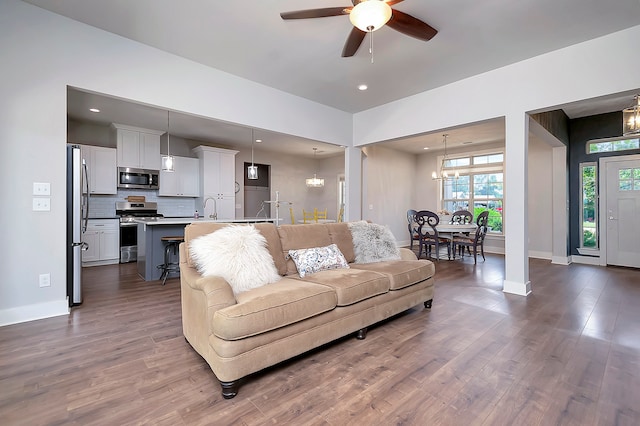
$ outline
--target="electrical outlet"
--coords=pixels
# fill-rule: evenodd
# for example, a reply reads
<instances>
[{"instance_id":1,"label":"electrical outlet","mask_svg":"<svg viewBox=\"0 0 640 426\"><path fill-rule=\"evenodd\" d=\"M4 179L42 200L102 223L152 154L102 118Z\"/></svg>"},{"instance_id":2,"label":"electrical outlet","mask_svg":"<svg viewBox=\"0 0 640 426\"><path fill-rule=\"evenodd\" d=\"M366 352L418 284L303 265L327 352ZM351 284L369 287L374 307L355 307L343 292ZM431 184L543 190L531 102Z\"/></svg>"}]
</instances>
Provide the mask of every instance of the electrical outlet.
<instances>
[{"instance_id":1,"label":"electrical outlet","mask_svg":"<svg viewBox=\"0 0 640 426\"><path fill-rule=\"evenodd\" d=\"M374 206L373 208L373 204L369 204L369 210L373 210Z\"/></svg>"},{"instance_id":2,"label":"electrical outlet","mask_svg":"<svg viewBox=\"0 0 640 426\"><path fill-rule=\"evenodd\" d=\"M45 274L40 274L39 277L39 287L43 288L44 287L50 287L51 283L50 276L49 272Z\"/></svg>"},{"instance_id":3,"label":"electrical outlet","mask_svg":"<svg viewBox=\"0 0 640 426\"><path fill-rule=\"evenodd\" d=\"M33 185L33 195L41 196L45 196L50 195L50 183L42 183L34 182Z\"/></svg>"},{"instance_id":4,"label":"electrical outlet","mask_svg":"<svg viewBox=\"0 0 640 426\"><path fill-rule=\"evenodd\" d=\"M49 211L51 210L50 203L50 197L46 197L36 198L34 196L33 201L33 211Z\"/></svg>"}]
</instances>

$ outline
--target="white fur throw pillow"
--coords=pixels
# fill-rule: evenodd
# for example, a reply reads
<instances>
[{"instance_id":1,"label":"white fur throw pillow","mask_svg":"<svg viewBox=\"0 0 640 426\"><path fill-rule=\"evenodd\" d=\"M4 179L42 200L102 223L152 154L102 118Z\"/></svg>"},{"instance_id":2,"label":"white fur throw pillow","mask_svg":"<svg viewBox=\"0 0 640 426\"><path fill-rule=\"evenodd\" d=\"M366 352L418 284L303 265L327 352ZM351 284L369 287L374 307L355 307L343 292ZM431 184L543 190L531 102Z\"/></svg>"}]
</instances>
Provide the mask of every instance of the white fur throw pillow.
<instances>
[{"instance_id":1,"label":"white fur throw pillow","mask_svg":"<svg viewBox=\"0 0 640 426\"><path fill-rule=\"evenodd\" d=\"M355 263L371 263L379 261L393 260L397 260L401 259L400 252L396 244L395 238L388 227L364 221L359 221L347 223L351 232L353 241L355 258Z\"/></svg>"},{"instance_id":2,"label":"white fur throw pillow","mask_svg":"<svg viewBox=\"0 0 640 426\"><path fill-rule=\"evenodd\" d=\"M236 294L255 288L278 281L281 277L277 272L274 261L266 247L266 238L252 225L230 225L212 233L195 238L190 242L189 251L198 271L204 276L220 276L228 282Z\"/></svg>"}]
</instances>

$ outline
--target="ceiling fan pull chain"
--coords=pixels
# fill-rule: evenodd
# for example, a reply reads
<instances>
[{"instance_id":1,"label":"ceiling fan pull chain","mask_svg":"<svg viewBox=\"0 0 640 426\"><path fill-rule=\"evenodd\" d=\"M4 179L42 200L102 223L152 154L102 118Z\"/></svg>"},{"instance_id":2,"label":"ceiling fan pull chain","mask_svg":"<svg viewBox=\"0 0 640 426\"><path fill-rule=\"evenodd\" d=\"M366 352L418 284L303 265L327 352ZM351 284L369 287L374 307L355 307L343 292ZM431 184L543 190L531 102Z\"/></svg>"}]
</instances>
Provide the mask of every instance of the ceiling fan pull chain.
<instances>
[{"instance_id":1,"label":"ceiling fan pull chain","mask_svg":"<svg viewBox=\"0 0 640 426\"><path fill-rule=\"evenodd\" d=\"M371 30L369 34L370 34L370 46L369 51L371 58L371 64L375 63L374 62L373 53L373 30Z\"/></svg>"}]
</instances>

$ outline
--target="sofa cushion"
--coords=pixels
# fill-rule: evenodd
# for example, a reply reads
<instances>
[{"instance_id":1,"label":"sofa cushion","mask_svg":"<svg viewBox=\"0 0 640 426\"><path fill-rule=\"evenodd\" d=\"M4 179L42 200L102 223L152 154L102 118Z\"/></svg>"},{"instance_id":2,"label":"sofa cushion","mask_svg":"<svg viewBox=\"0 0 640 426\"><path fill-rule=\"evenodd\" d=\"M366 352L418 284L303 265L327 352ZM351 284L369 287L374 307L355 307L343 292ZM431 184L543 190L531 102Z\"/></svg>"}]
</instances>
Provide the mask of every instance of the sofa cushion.
<instances>
[{"instance_id":1,"label":"sofa cushion","mask_svg":"<svg viewBox=\"0 0 640 426\"><path fill-rule=\"evenodd\" d=\"M318 247L305 249L289 250L289 254L294 261L298 272L301 278L308 274L310 274L324 270L349 268L346 260L335 243L325 247Z\"/></svg>"},{"instance_id":2,"label":"sofa cushion","mask_svg":"<svg viewBox=\"0 0 640 426\"><path fill-rule=\"evenodd\" d=\"M336 244L343 254L348 263L351 263L355 261L354 249L352 235L347 222L343 222L339 223L332 223L324 225L328 228L330 238L332 243Z\"/></svg>"},{"instance_id":3,"label":"sofa cushion","mask_svg":"<svg viewBox=\"0 0 640 426\"><path fill-rule=\"evenodd\" d=\"M271 223L259 223L254 225L257 230L265 237L267 243L266 247L273 259L277 270L280 275L285 275L287 272L287 263L283 253L279 235L276 226ZM194 267L196 266L190 255L189 248L189 241L199 236L212 233L212 232L230 225L229 223L208 222L204 221L202 222L193 222L185 227L185 245L187 262L189 266Z\"/></svg>"},{"instance_id":4,"label":"sofa cushion","mask_svg":"<svg viewBox=\"0 0 640 426\"><path fill-rule=\"evenodd\" d=\"M424 280L433 276L435 272L435 268L433 262L423 259L421 260L398 260L386 261L364 264L350 264L352 270L360 269L361 270L373 271L387 276L390 281L390 290L396 290L404 288Z\"/></svg>"},{"instance_id":5,"label":"sofa cushion","mask_svg":"<svg viewBox=\"0 0 640 426\"><path fill-rule=\"evenodd\" d=\"M236 295L242 292L268 284L276 282L281 278L276 269L273 259L266 248L266 238L252 225L231 225L220 229L212 233L200 236L189 241L189 247L191 256L196 264L197 270L204 276L218 276L224 278L229 284Z\"/></svg>"},{"instance_id":6,"label":"sofa cushion","mask_svg":"<svg viewBox=\"0 0 640 426\"><path fill-rule=\"evenodd\" d=\"M308 275L301 280L325 285L335 290L338 306L345 306L353 304L374 296L385 293L389 291L389 279L386 275L371 271L356 269L337 269L331 270L323 271Z\"/></svg>"},{"instance_id":7,"label":"sofa cushion","mask_svg":"<svg viewBox=\"0 0 640 426\"><path fill-rule=\"evenodd\" d=\"M217 337L227 340L235 340L277 329L334 309L337 302L336 292L331 288L313 283L283 277L279 282L242 293L237 296L237 304L216 311L212 320L212 330Z\"/></svg>"},{"instance_id":8,"label":"sofa cushion","mask_svg":"<svg viewBox=\"0 0 640 426\"><path fill-rule=\"evenodd\" d=\"M332 243L329 235L328 228L323 224L307 224L305 225L283 225L277 228L280 238L282 252L280 255L287 259L286 270L286 275L293 275L297 274L297 269L295 263L288 255L289 250L293 250L327 246Z\"/></svg>"}]
</instances>

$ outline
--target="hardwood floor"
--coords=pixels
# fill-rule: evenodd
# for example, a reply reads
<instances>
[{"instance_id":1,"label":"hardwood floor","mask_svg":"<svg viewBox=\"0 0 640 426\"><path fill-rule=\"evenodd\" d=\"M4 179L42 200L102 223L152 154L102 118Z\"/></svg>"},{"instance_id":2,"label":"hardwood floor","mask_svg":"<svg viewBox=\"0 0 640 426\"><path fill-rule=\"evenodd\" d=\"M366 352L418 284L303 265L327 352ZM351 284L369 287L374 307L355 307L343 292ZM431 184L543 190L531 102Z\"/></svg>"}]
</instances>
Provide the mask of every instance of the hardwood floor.
<instances>
[{"instance_id":1,"label":"hardwood floor","mask_svg":"<svg viewBox=\"0 0 640 426\"><path fill-rule=\"evenodd\" d=\"M366 339L346 338L255 375L243 383L236 399L224 400L212 371L182 338L179 279L169 279L166 286L140 280L133 264L94 267L84 271L84 303L67 316L0 327L0 422L5 425L119 425L128 424L187 425L213 424L378 425L640 425L640 270L579 265L559 266L543 260L530 260L533 294L526 298L501 292L504 264L501 256L489 255L475 267L471 257L461 261L440 261L436 266L436 293L431 311L418 307L370 329Z\"/></svg>"}]
</instances>

